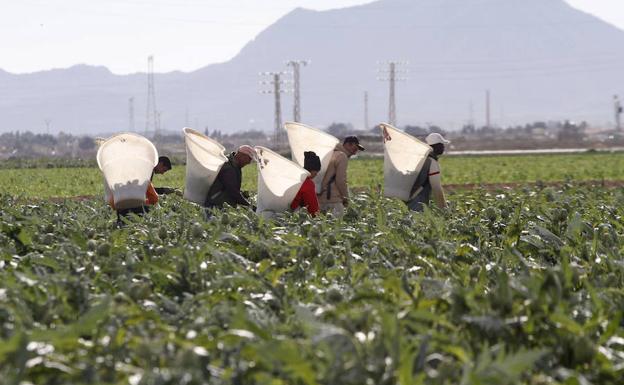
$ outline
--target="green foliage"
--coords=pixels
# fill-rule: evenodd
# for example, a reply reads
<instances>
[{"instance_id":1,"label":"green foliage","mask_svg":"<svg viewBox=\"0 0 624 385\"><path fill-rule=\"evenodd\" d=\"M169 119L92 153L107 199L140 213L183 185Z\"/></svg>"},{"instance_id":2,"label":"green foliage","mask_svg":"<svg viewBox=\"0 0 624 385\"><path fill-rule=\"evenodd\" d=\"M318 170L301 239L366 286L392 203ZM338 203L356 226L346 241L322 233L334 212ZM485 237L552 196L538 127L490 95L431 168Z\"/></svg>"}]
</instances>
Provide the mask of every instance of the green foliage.
<instances>
[{"instance_id":1,"label":"green foliage","mask_svg":"<svg viewBox=\"0 0 624 385\"><path fill-rule=\"evenodd\" d=\"M111 211L99 200L29 203L0 195L0 377L5 384L333 384L619 384L624 375L624 260L623 192L616 190L565 187L561 189L518 189L490 193L480 190L451 194L449 210L432 209L421 214L408 212L402 203L381 198L375 190L355 195L344 219L310 218L301 212L287 213L269 222L244 209L227 209L206 221L203 210L175 196L164 197L159 208L142 217L131 217L119 228Z\"/></svg>"}]
</instances>

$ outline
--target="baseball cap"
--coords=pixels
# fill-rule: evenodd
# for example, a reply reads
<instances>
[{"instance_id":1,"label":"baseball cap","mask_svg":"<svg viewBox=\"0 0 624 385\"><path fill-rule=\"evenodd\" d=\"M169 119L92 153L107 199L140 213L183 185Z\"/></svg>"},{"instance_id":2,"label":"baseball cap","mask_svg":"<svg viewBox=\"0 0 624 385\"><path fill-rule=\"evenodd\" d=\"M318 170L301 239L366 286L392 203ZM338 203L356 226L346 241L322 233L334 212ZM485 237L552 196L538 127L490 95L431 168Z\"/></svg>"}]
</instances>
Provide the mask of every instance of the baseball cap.
<instances>
[{"instance_id":1,"label":"baseball cap","mask_svg":"<svg viewBox=\"0 0 624 385\"><path fill-rule=\"evenodd\" d=\"M357 137L358 136L349 136L344 138L343 144L352 143L356 144L357 146L360 151L365 151L365 149L364 147L360 145L359 140Z\"/></svg>"},{"instance_id":2,"label":"baseball cap","mask_svg":"<svg viewBox=\"0 0 624 385\"><path fill-rule=\"evenodd\" d=\"M431 145L440 144L444 144L446 145L451 143L451 142L445 139L441 134L437 133L432 133L427 136L425 140L427 144Z\"/></svg>"}]
</instances>

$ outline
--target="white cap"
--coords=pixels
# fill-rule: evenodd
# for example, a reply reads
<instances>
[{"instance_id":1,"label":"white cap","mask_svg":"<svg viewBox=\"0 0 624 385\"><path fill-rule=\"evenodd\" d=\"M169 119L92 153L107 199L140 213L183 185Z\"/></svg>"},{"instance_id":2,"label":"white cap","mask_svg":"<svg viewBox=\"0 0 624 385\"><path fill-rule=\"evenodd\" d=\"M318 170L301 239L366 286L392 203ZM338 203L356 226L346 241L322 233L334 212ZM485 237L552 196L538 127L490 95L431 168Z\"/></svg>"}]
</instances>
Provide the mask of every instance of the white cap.
<instances>
[{"instance_id":1,"label":"white cap","mask_svg":"<svg viewBox=\"0 0 624 385\"><path fill-rule=\"evenodd\" d=\"M450 141L446 140L441 134L437 133L432 133L427 136L425 140L427 144L431 145L440 144L446 144L444 145L450 144Z\"/></svg>"}]
</instances>

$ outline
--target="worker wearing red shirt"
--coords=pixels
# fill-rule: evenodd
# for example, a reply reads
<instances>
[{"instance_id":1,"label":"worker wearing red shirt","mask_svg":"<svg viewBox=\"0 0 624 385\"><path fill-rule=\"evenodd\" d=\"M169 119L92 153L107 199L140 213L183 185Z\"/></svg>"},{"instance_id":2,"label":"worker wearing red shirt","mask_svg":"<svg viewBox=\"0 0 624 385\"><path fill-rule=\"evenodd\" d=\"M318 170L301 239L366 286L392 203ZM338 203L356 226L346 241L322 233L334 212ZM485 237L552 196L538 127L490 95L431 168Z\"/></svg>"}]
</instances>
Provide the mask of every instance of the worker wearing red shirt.
<instances>
[{"instance_id":1,"label":"worker wearing red shirt","mask_svg":"<svg viewBox=\"0 0 624 385\"><path fill-rule=\"evenodd\" d=\"M319 211L319 205L313 178L317 175L321 168L321 162L319 157L313 152L309 151L310 152L304 152L304 168L311 174L306 179L291 204L291 209L295 210L300 207L306 207L309 214L316 216Z\"/></svg>"}]
</instances>

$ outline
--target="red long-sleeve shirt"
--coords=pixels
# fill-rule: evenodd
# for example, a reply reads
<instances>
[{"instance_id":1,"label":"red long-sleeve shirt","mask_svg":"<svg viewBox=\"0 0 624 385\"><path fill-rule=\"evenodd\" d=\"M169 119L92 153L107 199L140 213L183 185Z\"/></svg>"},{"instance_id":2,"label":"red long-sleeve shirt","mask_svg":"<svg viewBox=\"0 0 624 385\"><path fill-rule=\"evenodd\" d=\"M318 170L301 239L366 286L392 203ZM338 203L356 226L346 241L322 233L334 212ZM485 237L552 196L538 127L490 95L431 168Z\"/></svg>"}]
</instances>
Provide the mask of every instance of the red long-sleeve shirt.
<instances>
[{"instance_id":1,"label":"red long-sleeve shirt","mask_svg":"<svg viewBox=\"0 0 624 385\"><path fill-rule=\"evenodd\" d=\"M312 179L308 177L304 182L301 187L291 204L291 209L296 209L300 207L306 207L309 213L314 216L319 212L319 206L315 185Z\"/></svg>"}]
</instances>

